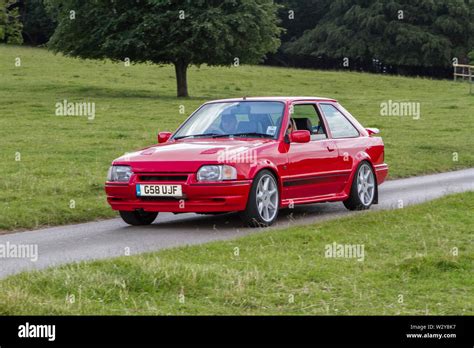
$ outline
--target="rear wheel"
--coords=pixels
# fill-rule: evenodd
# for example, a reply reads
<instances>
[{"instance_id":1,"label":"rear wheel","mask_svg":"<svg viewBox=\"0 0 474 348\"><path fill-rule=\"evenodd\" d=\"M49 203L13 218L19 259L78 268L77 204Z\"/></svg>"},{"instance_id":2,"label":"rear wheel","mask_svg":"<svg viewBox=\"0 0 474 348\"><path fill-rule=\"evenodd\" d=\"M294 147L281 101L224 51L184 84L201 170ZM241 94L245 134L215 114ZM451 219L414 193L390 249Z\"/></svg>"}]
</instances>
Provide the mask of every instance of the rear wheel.
<instances>
[{"instance_id":1,"label":"rear wheel","mask_svg":"<svg viewBox=\"0 0 474 348\"><path fill-rule=\"evenodd\" d=\"M373 204L377 188L377 186L374 173L369 163L364 161L360 163L353 179L349 198L343 202L346 208L350 210L362 210L369 209L372 204Z\"/></svg>"},{"instance_id":2,"label":"rear wheel","mask_svg":"<svg viewBox=\"0 0 474 348\"><path fill-rule=\"evenodd\" d=\"M242 220L251 227L263 227L270 226L277 218L279 206L279 192L276 178L269 170L263 170L258 173L253 182L249 196L246 210L240 213Z\"/></svg>"},{"instance_id":3,"label":"rear wheel","mask_svg":"<svg viewBox=\"0 0 474 348\"><path fill-rule=\"evenodd\" d=\"M152 223L157 218L158 212L133 211L119 211L121 217L127 224L135 226L139 226L148 225Z\"/></svg>"}]
</instances>

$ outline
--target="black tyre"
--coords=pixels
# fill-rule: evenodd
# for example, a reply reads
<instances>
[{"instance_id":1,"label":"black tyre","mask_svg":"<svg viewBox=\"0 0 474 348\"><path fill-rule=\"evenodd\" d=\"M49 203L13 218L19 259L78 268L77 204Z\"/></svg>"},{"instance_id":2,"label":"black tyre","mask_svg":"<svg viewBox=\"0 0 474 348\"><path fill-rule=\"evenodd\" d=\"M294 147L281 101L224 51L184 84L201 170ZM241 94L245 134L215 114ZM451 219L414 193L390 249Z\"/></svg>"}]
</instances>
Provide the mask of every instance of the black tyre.
<instances>
[{"instance_id":1,"label":"black tyre","mask_svg":"<svg viewBox=\"0 0 474 348\"><path fill-rule=\"evenodd\" d=\"M246 210L240 213L241 219L248 225L252 227L264 227L269 226L274 223L278 215L279 205L279 193L277 181L273 173L267 170L263 170L258 173L253 182L249 195Z\"/></svg>"},{"instance_id":2,"label":"black tyre","mask_svg":"<svg viewBox=\"0 0 474 348\"><path fill-rule=\"evenodd\" d=\"M154 212L134 211L119 211L121 217L127 224L135 226L139 226L148 225L152 223L156 218L158 214L158 212Z\"/></svg>"},{"instance_id":3,"label":"black tyre","mask_svg":"<svg viewBox=\"0 0 474 348\"><path fill-rule=\"evenodd\" d=\"M349 198L343 202L346 208L350 210L362 210L369 209L374 202L377 192L377 184L375 176L373 170L371 166L368 162L364 161L359 164L359 165L353 179Z\"/></svg>"}]
</instances>

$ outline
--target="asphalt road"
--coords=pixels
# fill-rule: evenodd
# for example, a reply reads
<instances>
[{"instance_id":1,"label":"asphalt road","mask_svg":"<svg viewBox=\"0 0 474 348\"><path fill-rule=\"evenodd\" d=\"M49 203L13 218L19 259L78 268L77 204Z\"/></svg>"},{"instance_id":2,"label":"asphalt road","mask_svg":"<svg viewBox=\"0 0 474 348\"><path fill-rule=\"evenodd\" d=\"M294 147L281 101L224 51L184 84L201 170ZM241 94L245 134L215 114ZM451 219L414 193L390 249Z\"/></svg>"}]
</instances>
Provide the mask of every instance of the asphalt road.
<instances>
[{"instance_id":1,"label":"asphalt road","mask_svg":"<svg viewBox=\"0 0 474 348\"><path fill-rule=\"evenodd\" d=\"M83 260L102 259L125 255L126 253L135 254L178 246L198 244L216 240L227 240L268 229L252 229L243 227L236 213L216 216L207 216L192 214L175 215L167 213L161 213L153 225L142 227L129 227L120 218L115 219L8 234L0 236L0 245L37 245L38 259L34 262L29 259L11 258L0 258L0 278L29 269L39 269L51 266ZM460 171L389 181L379 187L379 204L372 207L373 210L392 209L419 203L457 192L474 191L474 168ZM277 223L271 229L283 228L296 224L306 224L350 214L355 214L345 209L342 203L321 203L296 207L292 210L286 209L280 212Z\"/></svg>"}]
</instances>

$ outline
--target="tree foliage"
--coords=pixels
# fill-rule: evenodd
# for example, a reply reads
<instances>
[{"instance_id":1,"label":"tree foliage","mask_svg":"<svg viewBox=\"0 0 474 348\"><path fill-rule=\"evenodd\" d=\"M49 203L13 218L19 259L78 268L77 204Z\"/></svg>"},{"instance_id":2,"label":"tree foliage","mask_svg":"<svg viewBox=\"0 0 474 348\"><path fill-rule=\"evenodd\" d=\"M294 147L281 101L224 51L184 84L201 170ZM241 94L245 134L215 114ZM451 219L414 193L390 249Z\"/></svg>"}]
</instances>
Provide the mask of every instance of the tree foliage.
<instances>
[{"instance_id":1,"label":"tree foliage","mask_svg":"<svg viewBox=\"0 0 474 348\"><path fill-rule=\"evenodd\" d=\"M279 15L282 21L282 25L285 29L285 33L282 37L282 42L297 40L307 30L315 28L323 17L327 12L332 1L333 0L277 0L277 2L281 7L279 13Z\"/></svg>"},{"instance_id":2,"label":"tree foliage","mask_svg":"<svg viewBox=\"0 0 474 348\"><path fill-rule=\"evenodd\" d=\"M315 27L304 33L296 40L285 45L284 49L286 53L337 58L346 57L362 61L380 60L387 64L402 66L447 67L451 65L454 57L462 61L466 59L474 33L474 25L473 20L474 2L467 0L333 0L327 12Z\"/></svg>"},{"instance_id":3,"label":"tree foliage","mask_svg":"<svg viewBox=\"0 0 474 348\"><path fill-rule=\"evenodd\" d=\"M277 11L279 7L270 0L179 0L175 1L161 0L99 0L93 1L71 0L48 0L48 9L57 16L58 25L49 43L49 47L55 51L68 55L82 58L123 60L127 57L133 62L171 63L175 65L178 85L178 96L187 96L186 68L191 64L232 65L237 57L240 63L258 63L265 54L276 50L280 44Z\"/></svg>"},{"instance_id":4,"label":"tree foliage","mask_svg":"<svg viewBox=\"0 0 474 348\"><path fill-rule=\"evenodd\" d=\"M22 28L22 24L20 20L19 7L19 2L14 0L0 0L0 41L9 44L19 44L23 43L22 34L21 36Z\"/></svg>"},{"instance_id":5,"label":"tree foliage","mask_svg":"<svg viewBox=\"0 0 474 348\"><path fill-rule=\"evenodd\" d=\"M468 54L469 62L472 65L474 65L474 50L472 51Z\"/></svg>"},{"instance_id":6,"label":"tree foliage","mask_svg":"<svg viewBox=\"0 0 474 348\"><path fill-rule=\"evenodd\" d=\"M6 25L7 21L6 5L5 0L0 0L0 42L3 42L5 38Z\"/></svg>"},{"instance_id":7,"label":"tree foliage","mask_svg":"<svg viewBox=\"0 0 474 348\"><path fill-rule=\"evenodd\" d=\"M26 43L33 45L39 45L47 43L54 31L56 24L54 20L46 11L44 3L44 0L26 0L21 11L23 26L23 36Z\"/></svg>"}]
</instances>

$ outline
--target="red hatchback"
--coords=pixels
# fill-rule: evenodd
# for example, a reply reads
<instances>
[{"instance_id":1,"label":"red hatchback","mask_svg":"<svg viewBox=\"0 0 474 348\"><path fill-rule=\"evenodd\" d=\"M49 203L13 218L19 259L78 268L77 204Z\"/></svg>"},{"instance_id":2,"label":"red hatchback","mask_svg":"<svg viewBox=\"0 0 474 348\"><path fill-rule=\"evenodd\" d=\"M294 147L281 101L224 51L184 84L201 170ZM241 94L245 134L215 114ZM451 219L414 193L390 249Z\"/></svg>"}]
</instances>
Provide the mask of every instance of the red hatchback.
<instances>
[{"instance_id":1,"label":"red hatchback","mask_svg":"<svg viewBox=\"0 0 474 348\"><path fill-rule=\"evenodd\" d=\"M291 207L295 204L335 201L343 201L347 208L353 210L367 209L378 200L377 186L385 180L389 168L384 162L384 145L381 137L372 137L378 130L364 128L352 115L333 99L313 97L266 97L219 100L206 103L193 113L174 133L162 132L158 135L158 144L118 158L112 163L105 186L108 202L114 210L118 210L124 221L132 225L144 225L152 223L159 212L181 213L186 212L204 213L239 212L244 222L252 226L269 226L276 220L280 208Z\"/></svg>"}]
</instances>

